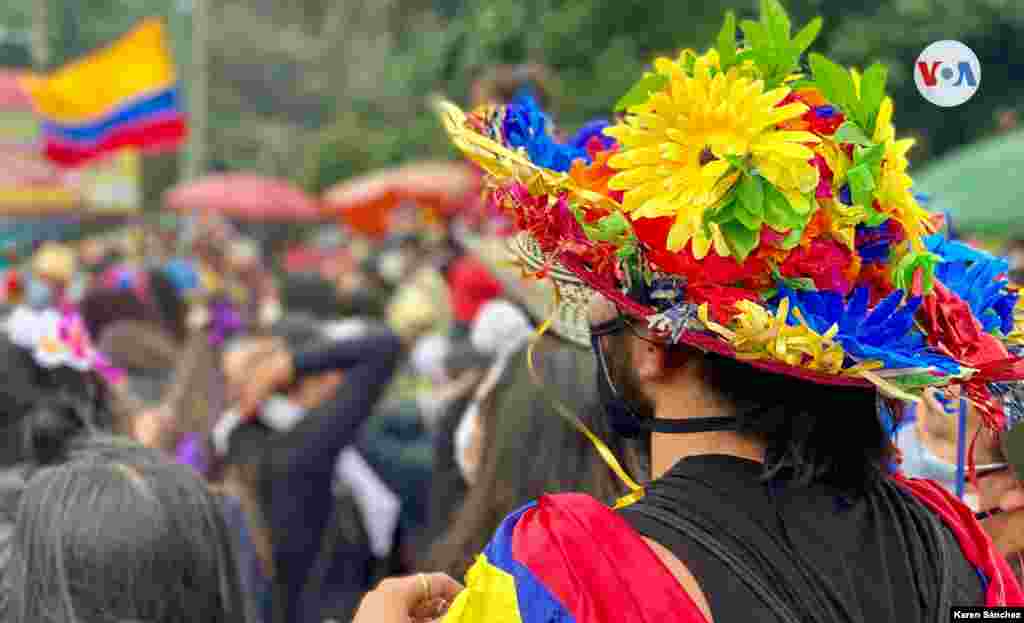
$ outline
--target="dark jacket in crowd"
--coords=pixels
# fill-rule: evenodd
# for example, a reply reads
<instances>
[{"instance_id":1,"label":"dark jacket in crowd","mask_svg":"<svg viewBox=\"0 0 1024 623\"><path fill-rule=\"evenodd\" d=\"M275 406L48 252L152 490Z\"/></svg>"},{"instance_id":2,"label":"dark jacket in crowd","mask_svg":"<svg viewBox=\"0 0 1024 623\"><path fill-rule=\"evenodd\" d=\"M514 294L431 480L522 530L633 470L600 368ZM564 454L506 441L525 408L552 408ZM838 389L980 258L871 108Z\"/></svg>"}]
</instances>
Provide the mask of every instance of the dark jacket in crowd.
<instances>
[{"instance_id":1,"label":"dark jacket in crowd","mask_svg":"<svg viewBox=\"0 0 1024 623\"><path fill-rule=\"evenodd\" d=\"M294 363L297 377L302 377L337 370L344 371L344 380L334 397L311 411L290 431L280 438L260 472L267 519L272 537L275 568L274 620L289 623L319 623L330 618L345 620L354 610L372 578L374 561L364 542L348 547L346 538L327 543L335 532L329 529L336 500L331 493L336 461L341 450L353 443L389 383L398 363L401 349L399 339L389 331L379 329L358 337L296 355ZM328 561L319 554L331 549Z\"/></svg>"}]
</instances>

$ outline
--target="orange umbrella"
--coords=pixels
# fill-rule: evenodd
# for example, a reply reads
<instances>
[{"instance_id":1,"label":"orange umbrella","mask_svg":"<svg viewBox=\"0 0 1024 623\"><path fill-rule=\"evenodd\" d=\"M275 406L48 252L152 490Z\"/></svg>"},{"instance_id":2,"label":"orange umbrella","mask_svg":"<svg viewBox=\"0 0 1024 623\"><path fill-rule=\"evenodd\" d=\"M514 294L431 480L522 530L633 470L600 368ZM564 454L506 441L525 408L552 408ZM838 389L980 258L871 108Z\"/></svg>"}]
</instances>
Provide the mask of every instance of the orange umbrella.
<instances>
[{"instance_id":1,"label":"orange umbrella","mask_svg":"<svg viewBox=\"0 0 1024 623\"><path fill-rule=\"evenodd\" d=\"M442 216L451 214L467 201L480 187L479 176L465 163L427 161L379 171L352 179L332 187L325 195L326 211L338 216L353 229L367 236L378 237L385 235L390 230L392 210L405 201L411 201Z\"/></svg>"},{"instance_id":2,"label":"orange umbrella","mask_svg":"<svg viewBox=\"0 0 1024 623\"><path fill-rule=\"evenodd\" d=\"M319 203L297 186L286 180L245 173L208 175L196 181L178 185L165 195L165 203L172 209L180 211L211 212L247 221L305 222L321 220L322 215Z\"/></svg>"}]
</instances>

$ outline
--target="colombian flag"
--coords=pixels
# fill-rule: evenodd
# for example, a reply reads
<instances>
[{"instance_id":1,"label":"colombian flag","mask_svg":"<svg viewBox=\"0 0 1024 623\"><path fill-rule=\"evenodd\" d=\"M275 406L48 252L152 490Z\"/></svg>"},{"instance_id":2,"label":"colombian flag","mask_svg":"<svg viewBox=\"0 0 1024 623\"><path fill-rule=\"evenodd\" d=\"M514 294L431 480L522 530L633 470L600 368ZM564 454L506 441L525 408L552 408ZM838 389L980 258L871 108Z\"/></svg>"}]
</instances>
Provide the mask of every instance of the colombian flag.
<instances>
[{"instance_id":1,"label":"colombian flag","mask_svg":"<svg viewBox=\"0 0 1024 623\"><path fill-rule=\"evenodd\" d=\"M151 151L158 151L177 147L187 136L187 125L182 109L174 64L166 40L164 25L161 19L147 19L126 35L107 47L65 66L48 76L25 78L25 86L32 99L36 112L41 116L46 156L59 165L73 167L117 150L130 147Z\"/></svg>"},{"instance_id":2,"label":"colombian flag","mask_svg":"<svg viewBox=\"0 0 1024 623\"><path fill-rule=\"evenodd\" d=\"M511 515L504 521L491 542L467 574L466 585L443 619L444 623L660 623L707 623L697 606L671 573L638 534L617 514L591 497L580 494L562 494L545 497Z\"/></svg>"}]
</instances>

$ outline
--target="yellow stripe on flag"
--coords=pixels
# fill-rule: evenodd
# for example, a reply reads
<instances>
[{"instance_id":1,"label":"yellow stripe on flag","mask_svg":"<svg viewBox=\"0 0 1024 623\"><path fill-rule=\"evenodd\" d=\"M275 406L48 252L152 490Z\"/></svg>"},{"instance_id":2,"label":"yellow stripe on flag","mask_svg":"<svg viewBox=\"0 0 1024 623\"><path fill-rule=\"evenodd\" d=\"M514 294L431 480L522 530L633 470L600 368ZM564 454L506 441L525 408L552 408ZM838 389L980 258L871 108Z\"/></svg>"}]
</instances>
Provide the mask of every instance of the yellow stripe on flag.
<instances>
[{"instance_id":1,"label":"yellow stripe on flag","mask_svg":"<svg viewBox=\"0 0 1024 623\"><path fill-rule=\"evenodd\" d=\"M131 100L171 87L176 83L176 72L165 34L165 26L161 19L149 18L118 40L106 47L69 64L44 77L29 76L23 79L24 86L29 93L39 114L50 121L61 124L80 124L95 121Z\"/></svg>"},{"instance_id":2,"label":"yellow stripe on flag","mask_svg":"<svg viewBox=\"0 0 1024 623\"><path fill-rule=\"evenodd\" d=\"M492 565L482 553L466 574L466 589L459 594L443 618L443 623L524 623L519 609L515 579L508 573Z\"/></svg>"}]
</instances>

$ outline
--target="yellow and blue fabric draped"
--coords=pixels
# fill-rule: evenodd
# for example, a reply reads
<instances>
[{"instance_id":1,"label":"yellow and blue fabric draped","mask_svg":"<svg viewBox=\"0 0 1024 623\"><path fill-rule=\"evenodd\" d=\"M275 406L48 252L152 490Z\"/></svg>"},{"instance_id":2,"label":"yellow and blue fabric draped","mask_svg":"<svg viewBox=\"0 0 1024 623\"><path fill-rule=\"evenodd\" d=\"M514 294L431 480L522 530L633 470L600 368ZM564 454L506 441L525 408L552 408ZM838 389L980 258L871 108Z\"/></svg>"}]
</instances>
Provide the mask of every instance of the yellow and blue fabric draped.
<instances>
[{"instance_id":1,"label":"yellow and blue fabric draped","mask_svg":"<svg viewBox=\"0 0 1024 623\"><path fill-rule=\"evenodd\" d=\"M696 623L705 621L693 601L637 533L617 514L591 497L579 493L544 497L510 515L502 524L491 542L467 574L465 591L460 594L444 618L444 623L600 623L624 621L639 623Z\"/></svg>"}]
</instances>

